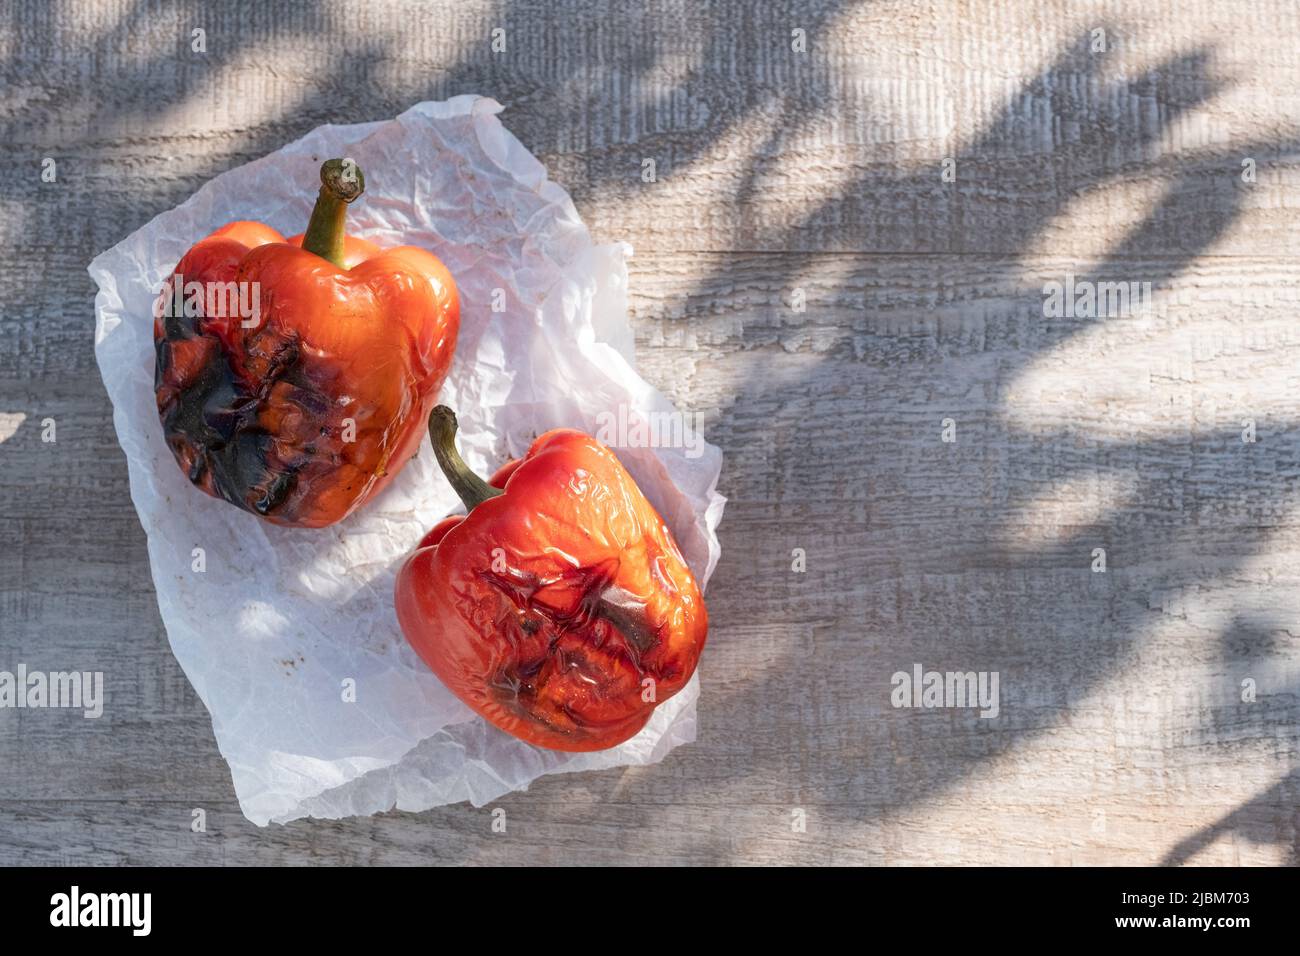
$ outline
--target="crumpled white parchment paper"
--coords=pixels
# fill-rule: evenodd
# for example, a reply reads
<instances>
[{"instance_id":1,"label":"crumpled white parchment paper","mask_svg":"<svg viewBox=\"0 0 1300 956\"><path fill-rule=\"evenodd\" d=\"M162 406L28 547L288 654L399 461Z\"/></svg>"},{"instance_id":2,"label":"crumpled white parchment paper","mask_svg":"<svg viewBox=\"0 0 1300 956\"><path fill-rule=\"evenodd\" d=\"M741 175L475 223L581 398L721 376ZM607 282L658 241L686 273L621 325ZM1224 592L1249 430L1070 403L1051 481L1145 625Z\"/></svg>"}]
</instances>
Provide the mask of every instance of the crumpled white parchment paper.
<instances>
[{"instance_id":1,"label":"crumpled white parchment paper","mask_svg":"<svg viewBox=\"0 0 1300 956\"><path fill-rule=\"evenodd\" d=\"M129 463L131 495L146 533L159 607L175 656L208 709L244 814L255 824L425 808L466 800L480 806L547 773L657 762L676 746L694 740L698 678L658 709L643 732L615 750L568 755L531 747L488 725L448 692L407 645L394 618L392 587L400 563L426 530L459 504L426 446L384 493L338 526L321 530L277 528L192 488L165 446L155 404L151 305L163 281L190 245L230 220L260 219L289 236L304 229L317 190L319 162L334 155L354 157L367 174L367 193L349 209L349 231L384 245L422 245L444 260L460 287L462 309L459 348L441 398L458 412L462 454L485 477L547 428L570 426L597 434L600 413L615 414L621 404L640 416L673 412L671 404L635 374L626 308L626 245L595 245L567 194L495 116L502 108L490 99L464 96L416 105L392 121L322 127L275 153L215 178L181 206L159 216L90 263L96 283L96 355L113 408L116 431ZM615 448L670 528L703 587L721 554L716 532L725 501L715 490L722 453L708 444L700 448ZM505 289L507 309L491 312L493 289ZM344 680L355 680L355 702L344 701ZM194 571L195 548L202 548L206 570Z\"/></svg>"}]
</instances>

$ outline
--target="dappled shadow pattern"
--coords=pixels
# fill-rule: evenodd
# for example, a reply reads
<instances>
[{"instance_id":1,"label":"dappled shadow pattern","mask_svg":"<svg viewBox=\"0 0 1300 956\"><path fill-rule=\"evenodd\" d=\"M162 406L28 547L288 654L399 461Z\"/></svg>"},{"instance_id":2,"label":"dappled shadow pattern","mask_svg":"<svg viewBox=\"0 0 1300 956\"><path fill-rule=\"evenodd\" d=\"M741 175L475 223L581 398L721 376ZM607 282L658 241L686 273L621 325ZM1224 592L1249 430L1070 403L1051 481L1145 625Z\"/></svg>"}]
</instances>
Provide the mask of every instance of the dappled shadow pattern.
<instances>
[{"instance_id":1,"label":"dappled shadow pattern","mask_svg":"<svg viewBox=\"0 0 1300 956\"><path fill-rule=\"evenodd\" d=\"M1203 556L1213 551L1215 580L1224 580L1269 548L1274 520L1249 502L1292 498L1300 467L1300 423L1277 422L1244 465L1236 431L1090 445L1069 429L1030 432L1006 421L1008 382L1103 319L1031 320L1011 316L992 319L989 335L1024 344L990 359L977 348L950 350L942 365L910 363L895 395L876 390L874 360L843 340L793 381L755 371L709 432L731 461L771 460L769 479L724 473L724 491L771 506L772 555L753 554L753 540L722 524L723 560L712 587L715 641L741 640L754 621L785 620L811 579L826 597L753 681L711 675L706 651L701 742L674 755L688 768L665 794L706 805L735 780L777 802L815 807L825 822L874 822L984 772L994 759L1090 707L1141 646L1164 594L1206 583ZM1168 190L1100 260L1074 269L1079 280L1171 283L1226 234L1241 213L1240 156L1289 161L1300 153L1297 141L1240 143L1187 156L1145 158L1174 122L1222 93L1231 82L1214 75L1210 48L1169 57L1135 80L1108 78L1083 40L1056 56L956 158L957 181L944 184L939 163L902 170L864 148L860 174L776 233L759 231L746 217L776 164L797 156L797 143L828 107L816 83L785 86L765 77L764 65L787 52L792 10L781 4L730 3L723 13L696 10L677 29L701 54L679 81L654 84L665 47L653 4L619 4L617 28L647 39L615 60L616 40L591 29L613 15L598 2L543 12L530 3L498 3L494 17L512 35L591 44L588 56L494 57L481 41L416 88L386 84L384 64L403 51L400 34L348 35L334 6L307 2L280 12L260 3L213 10L195 2L160 5L140 0L96 42L92 57L138 47L135 68L110 89L86 91L74 71L45 73L50 92L4 114L5 141L34 146L42 123L77 97L93 97L99 109L78 142L60 144L74 159L71 172L101 191L95 222L65 221L58 204L19 189L11 230L28 231L82 264L153 215L186 198L205 178L276 148L320 124L385 119L421 99L475 92L502 98L509 127L536 153L586 135L587 150L558 157L553 174L582 204L611 202L637 188L635 157L650 150L683 175L753 116L770 116L770 131L747 158L733 201L741 212L734 247L768 251L768 287L788 291L813 257L908 252L988 259L990 283L1017 284L1046 228L1079 197L1121 179L1160 175ZM186 177L157 176L146 199L115 191L114 144L157 110L198 99L241 55L333 36L308 82L293 85L276 115L215 144ZM902 714L887 709L888 675L915 662L996 669L1003 673L1003 716L987 722L965 713ZM1114 475L1133 477L1135 493L1087 526L1023 551L1006 545L1027 503L1056 481ZM1227 833L1259 843L1295 840L1296 776L1293 772L1212 827L1174 847L1164 862L1183 863ZM967 412L996 454L964 461L959 474L899 432L913 427L916 396ZM14 317L82 323L93 287L82 273L33 288L9 308ZM861 401L861 435L823 423L760 429L734 409L821 409L829 399ZM785 531L796 545L821 538L860 544L857 566L812 569L803 581L785 572ZM989 594L937 618L919 614L920 605L943 603L945 575L974 568ZM1276 729L1295 762L1295 691L1261 697L1249 719ZM726 292L739 254L724 256L684 294L688 318ZM38 59L67 7L51 3L39 19L10 23L16 46ZM828 2L797 10L814 59L851 3ZM920 532L909 516L934 502L973 500L978 506L952 506L953 524L941 543ZM1201 487L1238 499L1239 534L1196 501ZM870 294L853 330L886 345L903 333L877 317ZM635 92L646 131L590 132L592 122L618 124ZM204 58L177 57L192 22L207 25L210 53ZM858 297L871 273L866 259L829 298ZM950 661L950 632L970 635L979 660ZM795 486L844 489L844 501L804 502ZM1090 578L1085 555L1099 545L1111 556L1111 573ZM735 842L720 832L704 850L719 862L737 857ZM673 121L684 102L708 120L683 132ZM630 100L604 101L600 79L611 75ZM1026 97L1047 115L1028 126L1018 103ZM875 450L867 461L842 454L845 441ZM1135 97L1151 105L1136 121L1124 105ZM610 792L618 776L603 773L591 787ZM718 739L718 727L744 730L736 739ZM918 254L917 284L933 266ZM1045 464L1044 447L1069 449ZM771 586L753 588L755 566ZM92 351L88 335L69 346ZM737 495L727 481L750 481Z\"/></svg>"}]
</instances>

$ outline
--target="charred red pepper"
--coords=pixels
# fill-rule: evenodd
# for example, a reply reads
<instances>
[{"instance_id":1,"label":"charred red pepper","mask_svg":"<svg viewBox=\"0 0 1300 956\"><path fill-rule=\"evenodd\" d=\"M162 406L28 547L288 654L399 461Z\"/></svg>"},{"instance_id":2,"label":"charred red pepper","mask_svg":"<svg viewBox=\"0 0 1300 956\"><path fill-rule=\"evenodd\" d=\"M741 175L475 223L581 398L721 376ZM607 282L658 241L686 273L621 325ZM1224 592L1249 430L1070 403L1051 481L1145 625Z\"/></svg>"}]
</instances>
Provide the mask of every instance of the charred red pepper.
<instances>
[{"instance_id":1,"label":"charred red pepper","mask_svg":"<svg viewBox=\"0 0 1300 956\"><path fill-rule=\"evenodd\" d=\"M156 399L167 443L193 485L277 524L318 527L337 522L383 489L420 446L425 423L450 366L458 332L459 304L456 287L444 264L426 250L408 246L385 249L344 234L345 210L364 190L364 176L351 160L331 159L321 166L321 189L305 234L288 239L267 225L244 221L229 223L195 245L179 262L155 307Z\"/></svg>"},{"instance_id":2,"label":"charred red pepper","mask_svg":"<svg viewBox=\"0 0 1300 956\"><path fill-rule=\"evenodd\" d=\"M399 623L409 642L448 688L491 723L525 741L555 750L586 751L610 748L634 736L648 721L655 706L682 689L693 672L707 636L707 613L698 587L665 524L611 451L590 436L570 429L552 430L536 439L524 458L507 464L487 484L469 470L455 449L456 417L441 405L430 415L430 432L439 465L468 508L468 515L449 517L431 530L404 564L395 586Z\"/></svg>"}]
</instances>

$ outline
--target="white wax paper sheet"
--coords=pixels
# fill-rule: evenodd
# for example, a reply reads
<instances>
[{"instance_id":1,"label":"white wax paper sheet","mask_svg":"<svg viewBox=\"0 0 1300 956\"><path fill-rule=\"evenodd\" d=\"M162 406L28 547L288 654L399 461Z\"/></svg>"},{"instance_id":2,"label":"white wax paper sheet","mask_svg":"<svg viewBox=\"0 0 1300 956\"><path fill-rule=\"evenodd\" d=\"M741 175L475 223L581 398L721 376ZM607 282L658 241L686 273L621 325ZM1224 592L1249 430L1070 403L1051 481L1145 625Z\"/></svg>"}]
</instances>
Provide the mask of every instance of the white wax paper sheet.
<instances>
[{"instance_id":1,"label":"white wax paper sheet","mask_svg":"<svg viewBox=\"0 0 1300 956\"><path fill-rule=\"evenodd\" d=\"M646 420L675 410L635 373L626 307L628 246L594 244L567 194L495 116L502 108L491 99L463 96L416 105L392 121L320 128L278 152L216 177L182 205L159 216L90 263L96 283L96 353L129 469L131 495L145 531L160 612L177 659L208 709L243 812L254 824L421 809L466 800L480 806L547 773L652 763L694 737L698 678L658 708L644 732L614 750L585 754L552 753L518 741L481 720L444 688L402 638L393 610L392 585L401 562L428 528L459 505L426 444L387 490L341 524L322 530L277 528L191 487L164 443L153 391L152 303L162 283L189 246L229 220L262 220L289 236L304 229L317 191L319 162L333 156L353 157L367 174L367 193L349 209L349 231L383 245L424 246L445 261L460 289L462 308L458 353L441 398L458 412L462 455L483 476L525 451L535 435L565 425L596 434L603 416L625 412ZM655 447L643 438L614 449L669 526L703 587L721 555L716 532L725 501L715 490L722 456L715 446ZM491 311L495 289L505 290L505 312ZM355 702L344 701L348 679L355 682ZM204 571L195 571L197 548L203 549Z\"/></svg>"}]
</instances>

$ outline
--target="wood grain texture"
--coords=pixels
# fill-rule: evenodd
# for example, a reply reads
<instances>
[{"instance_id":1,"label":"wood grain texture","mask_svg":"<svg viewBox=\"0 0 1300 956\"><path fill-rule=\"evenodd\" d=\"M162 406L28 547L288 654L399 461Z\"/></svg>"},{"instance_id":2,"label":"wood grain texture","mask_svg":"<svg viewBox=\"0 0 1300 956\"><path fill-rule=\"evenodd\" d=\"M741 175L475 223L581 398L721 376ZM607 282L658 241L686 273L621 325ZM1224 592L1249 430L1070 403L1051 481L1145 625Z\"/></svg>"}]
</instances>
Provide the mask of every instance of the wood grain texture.
<instances>
[{"instance_id":1,"label":"wood grain texture","mask_svg":"<svg viewBox=\"0 0 1300 956\"><path fill-rule=\"evenodd\" d=\"M1292 2L739 2L222 3L7 0L0 21L0 159L10 174L0 206L0 506L0 665L104 670L110 699L104 718L0 709L0 863L1300 863L1300 335L1294 323L1300 292L1300 9ZM597 239L632 243L631 299L642 374L705 419L708 439L724 448L722 562L712 583L698 741L654 767L550 778L505 799L507 834L492 834L488 810L467 806L257 829L241 818L205 712L170 655L93 352L91 258L222 171L264 154L321 123L388 118L417 101L468 91L506 104L503 120L571 192ZM892 709L890 675L912 666L1000 672L1001 714ZM1044 318L1043 285L1065 279L1152 283L1151 309L1110 319ZM192 809L208 811L208 833L190 833ZM206 29L207 54L190 52L192 28ZM40 182L45 156L57 159L58 182ZM506 28L507 52L491 53L492 28ZM44 418L57 421L57 443L40 441ZM806 550L807 572L791 572L792 549ZM1092 572L1093 548L1106 549L1107 572ZM806 31L807 53L791 50L792 29ZM955 421L957 442L940 441L943 419Z\"/></svg>"}]
</instances>

